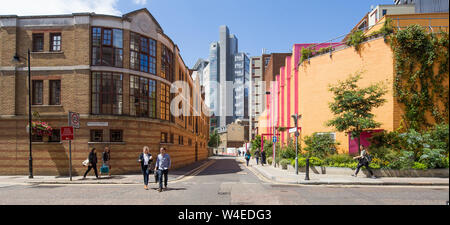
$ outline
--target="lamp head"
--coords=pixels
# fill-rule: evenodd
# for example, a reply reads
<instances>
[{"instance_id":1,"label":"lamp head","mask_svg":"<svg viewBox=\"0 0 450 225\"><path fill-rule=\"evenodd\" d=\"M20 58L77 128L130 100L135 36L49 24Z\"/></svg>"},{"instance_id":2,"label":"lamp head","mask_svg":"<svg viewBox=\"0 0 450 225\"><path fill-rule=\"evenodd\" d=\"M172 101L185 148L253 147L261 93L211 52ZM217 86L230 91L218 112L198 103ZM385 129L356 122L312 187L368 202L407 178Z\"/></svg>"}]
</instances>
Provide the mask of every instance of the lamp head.
<instances>
[{"instance_id":1,"label":"lamp head","mask_svg":"<svg viewBox=\"0 0 450 225\"><path fill-rule=\"evenodd\" d=\"M16 53L13 57L12 61L13 63L17 63L20 62L20 58Z\"/></svg>"}]
</instances>

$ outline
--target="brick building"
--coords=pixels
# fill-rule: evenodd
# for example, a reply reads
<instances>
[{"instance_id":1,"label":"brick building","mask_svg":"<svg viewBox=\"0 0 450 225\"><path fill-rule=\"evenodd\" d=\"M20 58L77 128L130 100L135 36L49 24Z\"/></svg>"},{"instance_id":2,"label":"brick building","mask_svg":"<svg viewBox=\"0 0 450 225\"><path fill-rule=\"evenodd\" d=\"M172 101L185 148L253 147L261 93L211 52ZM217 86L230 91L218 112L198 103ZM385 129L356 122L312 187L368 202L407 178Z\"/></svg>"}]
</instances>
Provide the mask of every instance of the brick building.
<instances>
[{"instance_id":1,"label":"brick building","mask_svg":"<svg viewBox=\"0 0 450 225\"><path fill-rule=\"evenodd\" d=\"M69 147L67 141L61 142L59 135L59 128L67 125L69 111L80 113L81 128L75 131L75 139L72 143L73 174L80 175L85 169L80 163L87 158L89 150L93 147L97 148L99 160L104 147L110 145L112 174L134 173L141 171L136 161L144 145L149 146L152 154L157 154L160 146L165 146L172 158L173 168L177 168L208 157L207 143L209 136L209 118L201 112L204 107L203 100L189 70L180 55L178 47L164 32L159 24L147 9L140 9L121 16L100 15L93 13L77 13L66 15L42 16L0 16L0 174L28 174L29 143L27 130L28 114L27 49L31 50L32 105L31 110L39 113L39 118L32 119L48 122L53 128L53 134L50 138L33 135L33 166L35 175L68 175L69 165ZM176 81L184 81L189 85L190 91L180 93L171 93L171 84ZM170 105L173 98L182 99L183 103ZM15 55L21 57L19 62L12 61ZM176 113L183 111L182 115L171 114L170 108Z\"/></svg>"}]
</instances>

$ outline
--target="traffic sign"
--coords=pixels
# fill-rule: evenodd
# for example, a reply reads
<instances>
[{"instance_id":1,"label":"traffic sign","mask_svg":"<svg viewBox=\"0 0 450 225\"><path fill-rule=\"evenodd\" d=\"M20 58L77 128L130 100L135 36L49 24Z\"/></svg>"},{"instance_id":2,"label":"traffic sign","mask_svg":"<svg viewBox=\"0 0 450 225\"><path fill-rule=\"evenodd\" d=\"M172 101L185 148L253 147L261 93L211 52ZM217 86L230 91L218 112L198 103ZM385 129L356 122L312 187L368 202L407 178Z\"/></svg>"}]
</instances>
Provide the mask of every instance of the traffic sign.
<instances>
[{"instance_id":1,"label":"traffic sign","mask_svg":"<svg viewBox=\"0 0 450 225\"><path fill-rule=\"evenodd\" d=\"M74 134L73 136L74 132L73 129L75 129L71 126L69 127L61 127L60 133L61 139L62 140L73 140L74 138Z\"/></svg>"},{"instance_id":2,"label":"traffic sign","mask_svg":"<svg viewBox=\"0 0 450 225\"><path fill-rule=\"evenodd\" d=\"M277 141L277 137L275 136L273 136L273 143L276 143Z\"/></svg>"},{"instance_id":3,"label":"traffic sign","mask_svg":"<svg viewBox=\"0 0 450 225\"><path fill-rule=\"evenodd\" d=\"M69 123L68 125L73 127L74 128L79 129L80 127L80 118L79 113L73 112L69 112Z\"/></svg>"},{"instance_id":4,"label":"traffic sign","mask_svg":"<svg viewBox=\"0 0 450 225\"><path fill-rule=\"evenodd\" d=\"M294 133L298 130L297 129L295 126L294 128L290 128L289 131L289 133Z\"/></svg>"}]
</instances>

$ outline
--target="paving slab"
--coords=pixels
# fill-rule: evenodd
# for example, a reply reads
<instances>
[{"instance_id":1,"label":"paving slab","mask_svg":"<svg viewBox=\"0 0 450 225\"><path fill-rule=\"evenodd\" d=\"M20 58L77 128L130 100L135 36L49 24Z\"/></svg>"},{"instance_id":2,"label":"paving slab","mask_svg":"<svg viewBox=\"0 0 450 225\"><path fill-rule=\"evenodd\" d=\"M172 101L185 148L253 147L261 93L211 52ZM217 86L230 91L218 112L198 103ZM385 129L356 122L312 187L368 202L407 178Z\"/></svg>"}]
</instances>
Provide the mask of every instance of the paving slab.
<instances>
[{"instance_id":1,"label":"paving slab","mask_svg":"<svg viewBox=\"0 0 450 225\"><path fill-rule=\"evenodd\" d=\"M412 177L380 177L375 179L366 177L362 172L359 177L354 177L350 174L346 175L334 175L309 173L309 180L305 180L306 173L300 171L298 175L293 171L283 170L281 168L270 165L257 165L255 160L251 158L249 165L252 168L258 173L266 178L275 182L290 184L320 185L401 185L424 186L449 186L449 178ZM236 157L235 159L241 163L245 163L245 159L242 157Z\"/></svg>"},{"instance_id":2,"label":"paving slab","mask_svg":"<svg viewBox=\"0 0 450 225\"><path fill-rule=\"evenodd\" d=\"M70 182L70 177L66 176L35 176L31 179L26 176L0 176L0 183L5 184L143 184L143 178L142 174L136 174L132 175L123 175L101 176L97 180L95 176L87 176L84 180L82 176L73 176ZM175 181L179 180L183 178L187 175L193 172L200 167L211 160L209 159L205 160L202 160L181 168L171 171L170 169L168 177L169 183ZM150 174L149 179L149 183L156 183L154 178L154 174Z\"/></svg>"}]
</instances>

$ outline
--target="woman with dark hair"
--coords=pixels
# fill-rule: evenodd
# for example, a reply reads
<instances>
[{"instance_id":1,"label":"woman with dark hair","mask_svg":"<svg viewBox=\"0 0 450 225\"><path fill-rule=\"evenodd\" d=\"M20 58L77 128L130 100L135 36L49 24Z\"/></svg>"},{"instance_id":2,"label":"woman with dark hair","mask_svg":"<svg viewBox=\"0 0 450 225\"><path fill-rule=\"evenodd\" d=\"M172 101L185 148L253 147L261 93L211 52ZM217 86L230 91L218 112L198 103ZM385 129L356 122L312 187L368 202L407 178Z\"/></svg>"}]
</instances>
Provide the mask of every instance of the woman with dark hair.
<instances>
[{"instance_id":1,"label":"woman with dark hair","mask_svg":"<svg viewBox=\"0 0 450 225\"><path fill-rule=\"evenodd\" d=\"M88 168L85 173L83 177L84 180L86 177L86 176L91 169L94 169L94 172L97 179L98 179L97 164L97 160L96 149L94 148L93 147L88 157L89 162L88 164Z\"/></svg>"},{"instance_id":2,"label":"woman with dark hair","mask_svg":"<svg viewBox=\"0 0 450 225\"><path fill-rule=\"evenodd\" d=\"M108 172L108 176L111 176L111 171L110 158L111 160L110 155L110 148L107 146L105 146L104 151L102 154L103 167L107 167ZM102 174L102 171L101 172Z\"/></svg>"}]
</instances>

